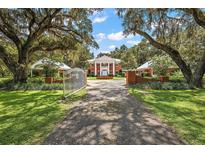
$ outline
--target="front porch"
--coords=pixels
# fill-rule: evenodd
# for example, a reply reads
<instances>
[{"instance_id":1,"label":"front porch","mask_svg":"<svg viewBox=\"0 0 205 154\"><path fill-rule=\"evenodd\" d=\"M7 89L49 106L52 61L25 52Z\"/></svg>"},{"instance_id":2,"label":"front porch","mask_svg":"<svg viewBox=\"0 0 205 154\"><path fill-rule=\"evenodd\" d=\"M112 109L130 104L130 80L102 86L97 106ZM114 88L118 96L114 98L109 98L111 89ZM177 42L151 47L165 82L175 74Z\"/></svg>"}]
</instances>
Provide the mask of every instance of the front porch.
<instances>
[{"instance_id":1,"label":"front porch","mask_svg":"<svg viewBox=\"0 0 205 154\"><path fill-rule=\"evenodd\" d=\"M105 63L99 62L101 63L95 63L95 70L94 72L95 76L104 76L102 77L111 76L115 76L115 63Z\"/></svg>"},{"instance_id":2,"label":"front porch","mask_svg":"<svg viewBox=\"0 0 205 154\"><path fill-rule=\"evenodd\" d=\"M93 74L93 76L104 76L102 77L111 76L116 76L114 75L118 72L121 72L122 69L120 64L121 60L112 58L107 56L103 56L95 59L88 60L89 63L88 74Z\"/></svg>"}]
</instances>

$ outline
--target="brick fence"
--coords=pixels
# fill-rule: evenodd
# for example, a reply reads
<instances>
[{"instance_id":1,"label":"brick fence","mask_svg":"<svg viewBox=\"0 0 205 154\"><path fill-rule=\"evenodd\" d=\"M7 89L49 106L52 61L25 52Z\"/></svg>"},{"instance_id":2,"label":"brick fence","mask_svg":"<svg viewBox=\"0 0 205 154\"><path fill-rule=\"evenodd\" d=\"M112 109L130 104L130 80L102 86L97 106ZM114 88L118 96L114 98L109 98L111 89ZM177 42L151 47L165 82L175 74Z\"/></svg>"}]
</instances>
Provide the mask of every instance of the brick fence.
<instances>
[{"instance_id":1,"label":"brick fence","mask_svg":"<svg viewBox=\"0 0 205 154\"><path fill-rule=\"evenodd\" d=\"M142 77L136 74L136 71L127 71L126 74L126 85L131 85L139 83L152 82L158 82L156 81L164 82L169 81L168 77L164 78L154 79Z\"/></svg>"}]
</instances>

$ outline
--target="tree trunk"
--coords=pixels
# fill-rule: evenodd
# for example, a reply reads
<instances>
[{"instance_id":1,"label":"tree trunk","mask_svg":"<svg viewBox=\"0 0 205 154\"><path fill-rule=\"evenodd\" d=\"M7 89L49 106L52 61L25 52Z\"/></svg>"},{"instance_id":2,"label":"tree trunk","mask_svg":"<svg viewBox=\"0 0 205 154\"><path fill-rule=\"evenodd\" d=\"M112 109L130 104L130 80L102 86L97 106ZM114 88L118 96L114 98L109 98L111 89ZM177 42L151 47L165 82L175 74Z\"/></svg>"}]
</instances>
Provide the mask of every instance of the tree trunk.
<instances>
[{"instance_id":1,"label":"tree trunk","mask_svg":"<svg viewBox=\"0 0 205 154\"><path fill-rule=\"evenodd\" d=\"M27 82L28 70L28 57L26 53L28 52L19 52L18 62L16 62L16 61L12 56L12 55L7 52L4 47L0 46L0 57L3 61L9 70L12 72L13 76L13 81L15 82L19 82L23 83Z\"/></svg>"},{"instance_id":2,"label":"tree trunk","mask_svg":"<svg viewBox=\"0 0 205 154\"><path fill-rule=\"evenodd\" d=\"M13 65L9 64L11 63L7 64L8 69L12 72L13 76L13 82L18 83L18 82L22 83L26 83L27 82L28 74L28 70L27 63L22 63L14 64L14 61L13 63L12 61Z\"/></svg>"},{"instance_id":3,"label":"tree trunk","mask_svg":"<svg viewBox=\"0 0 205 154\"><path fill-rule=\"evenodd\" d=\"M199 75L195 75L197 76L193 77L193 79L190 84L192 86L190 87L203 88L203 76Z\"/></svg>"},{"instance_id":4,"label":"tree trunk","mask_svg":"<svg viewBox=\"0 0 205 154\"><path fill-rule=\"evenodd\" d=\"M19 53L19 57L17 67L16 66L14 73L13 71L14 76L13 81L16 82L25 83L27 82L28 74L28 61L27 52L23 51L20 51Z\"/></svg>"},{"instance_id":5,"label":"tree trunk","mask_svg":"<svg viewBox=\"0 0 205 154\"><path fill-rule=\"evenodd\" d=\"M28 74L28 70L26 66L25 68L23 64L23 67L21 63L20 66L17 68L16 69L14 73L13 71L14 78L13 76L13 81L16 83L20 82L21 83L26 83L27 82Z\"/></svg>"},{"instance_id":6,"label":"tree trunk","mask_svg":"<svg viewBox=\"0 0 205 154\"><path fill-rule=\"evenodd\" d=\"M199 88L203 88L203 78L205 71L205 52L204 52L199 62L198 63L197 67L194 73L193 74L193 78L191 84L195 87Z\"/></svg>"}]
</instances>

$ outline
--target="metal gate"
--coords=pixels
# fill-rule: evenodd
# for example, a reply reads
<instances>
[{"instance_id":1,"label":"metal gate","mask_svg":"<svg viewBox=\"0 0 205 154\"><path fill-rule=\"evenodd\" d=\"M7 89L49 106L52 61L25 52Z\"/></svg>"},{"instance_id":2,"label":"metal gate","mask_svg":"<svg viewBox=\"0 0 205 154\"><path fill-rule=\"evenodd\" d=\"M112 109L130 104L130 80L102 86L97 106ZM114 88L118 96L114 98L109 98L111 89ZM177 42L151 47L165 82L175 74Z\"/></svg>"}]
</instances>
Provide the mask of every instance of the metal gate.
<instances>
[{"instance_id":1,"label":"metal gate","mask_svg":"<svg viewBox=\"0 0 205 154\"><path fill-rule=\"evenodd\" d=\"M74 69L64 71L63 75L64 93L64 97L68 96L82 89L83 88L85 88L87 84L87 73L83 70L79 68L72 68Z\"/></svg>"}]
</instances>

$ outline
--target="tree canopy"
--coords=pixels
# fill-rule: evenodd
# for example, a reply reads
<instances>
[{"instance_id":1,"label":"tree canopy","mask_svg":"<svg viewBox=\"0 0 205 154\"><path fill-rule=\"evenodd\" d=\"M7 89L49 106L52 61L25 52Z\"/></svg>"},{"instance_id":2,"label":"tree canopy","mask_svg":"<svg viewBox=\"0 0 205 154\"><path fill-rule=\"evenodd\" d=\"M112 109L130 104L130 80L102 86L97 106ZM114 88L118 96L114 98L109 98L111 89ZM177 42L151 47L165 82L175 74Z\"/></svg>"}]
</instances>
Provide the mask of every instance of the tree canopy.
<instances>
[{"instance_id":1,"label":"tree canopy","mask_svg":"<svg viewBox=\"0 0 205 154\"><path fill-rule=\"evenodd\" d=\"M14 76L14 81L19 82L26 82L27 78L27 70L30 59L35 52L40 51L67 50L71 50L76 49L76 44L79 43L87 47L91 46L97 48L98 46L94 39L92 35L92 22L88 17L92 14L95 9L0 9L0 41L4 43L0 45L0 57L7 66ZM13 57L8 49L8 48L12 48L17 56Z\"/></svg>"},{"instance_id":2,"label":"tree canopy","mask_svg":"<svg viewBox=\"0 0 205 154\"><path fill-rule=\"evenodd\" d=\"M205 13L203 9L117 9L119 15L123 20L124 33L127 35L132 34L138 34L142 36L148 40L150 44L156 48L166 52L179 67L188 83L194 86L198 87L202 87L202 79L205 72L205 52L203 51L200 55L195 69L191 68L189 64L185 60L182 56L180 52L180 46L178 42L180 36L183 31L184 33L184 40L195 36L196 32L200 29L204 32L205 18ZM200 46L201 50L204 46L204 42L203 41Z\"/></svg>"}]
</instances>

